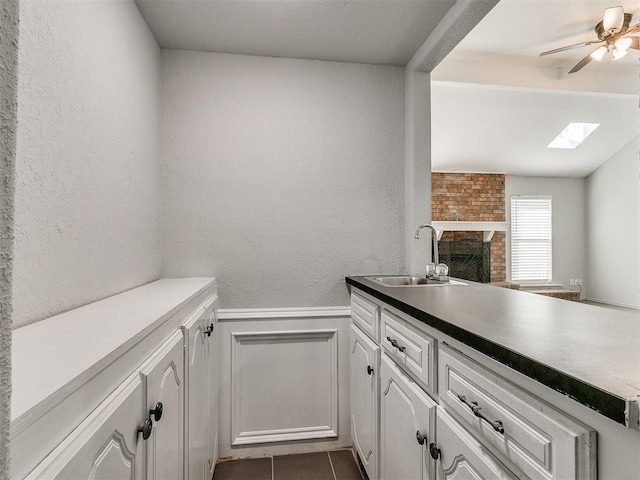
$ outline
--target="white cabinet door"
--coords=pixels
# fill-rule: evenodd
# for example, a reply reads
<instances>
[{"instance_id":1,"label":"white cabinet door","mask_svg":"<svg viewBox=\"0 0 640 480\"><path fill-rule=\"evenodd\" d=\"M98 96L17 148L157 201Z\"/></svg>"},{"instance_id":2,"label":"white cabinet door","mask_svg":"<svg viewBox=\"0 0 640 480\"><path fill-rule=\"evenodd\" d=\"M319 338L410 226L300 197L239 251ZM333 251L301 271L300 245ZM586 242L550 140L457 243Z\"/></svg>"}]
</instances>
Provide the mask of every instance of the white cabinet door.
<instances>
[{"instance_id":1,"label":"white cabinet door","mask_svg":"<svg viewBox=\"0 0 640 480\"><path fill-rule=\"evenodd\" d=\"M206 460L208 444L206 416L208 412L207 398L208 390L207 368L208 364L207 359L208 351L207 347L208 337L206 330L206 312L201 310L188 320L182 327L185 345L185 478L192 480L205 480L207 469Z\"/></svg>"},{"instance_id":2,"label":"white cabinet door","mask_svg":"<svg viewBox=\"0 0 640 480\"><path fill-rule=\"evenodd\" d=\"M372 480L377 479L378 448L377 443L378 424L377 420L378 410L378 376L377 371L379 363L379 347L372 342L359 328L352 324L351 329L350 383L351 387L351 435L353 443L367 472L368 477Z\"/></svg>"},{"instance_id":3,"label":"white cabinet door","mask_svg":"<svg viewBox=\"0 0 640 480\"><path fill-rule=\"evenodd\" d=\"M150 437L147 442L147 472L146 479L151 480L179 480L184 478L183 461L184 453L183 440L184 436L183 425L183 354L183 337L181 331L177 331L157 350L141 368L141 375L146 394L146 410L153 422L153 429ZM163 404L161 417L157 411L159 404Z\"/></svg>"},{"instance_id":4,"label":"white cabinet door","mask_svg":"<svg viewBox=\"0 0 640 480\"><path fill-rule=\"evenodd\" d=\"M473 437L458 422L445 412L440 405L437 409L436 432L436 442L430 446L436 461L436 480L497 480L512 479L516 478L505 466L489 453L486 447Z\"/></svg>"},{"instance_id":5,"label":"white cabinet door","mask_svg":"<svg viewBox=\"0 0 640 480\"><path fill-rule=\"evenodd\" d=\"M436 405L419 386L397 367L387 355L383 353L380 366L381 412L381 442L380 451L381 465L380 478L384 480L425 480L430 478L430 465L428 448L432 435Z\"/></svg>"},{"instance_id":6,"label":"white cabinet door","mask_svg":"<svg viewBox=\"0 0 640 480\"><path fill-rule=\"evenodd\" d=\"M218 328L216 318L208 320L208 327L211 331L211 335L207 338L206 347L207 351L206 356L206 377L208 390L207 399L205 407L205 416L207 428L207 441L205 453L207 469L209 473L207 478L212 478L218 454L218 364L217 360L218 350L217 346L218 338L217 332Z\"/></svg>"},{"instance_id":7,"label":"white cabinet door","mask_svg":"<svg viewBox=\"0 0 640 480\"><path fill-rule=\"evenodd\" d=\"M136 480L142 478L145 445L142 439L142 434L138 435L137 428L143 421L143 390L139 375L136 373L122 384L28 475L27 480L78 480L82 479L103 480Z\"/></svg>"}]
</instances>

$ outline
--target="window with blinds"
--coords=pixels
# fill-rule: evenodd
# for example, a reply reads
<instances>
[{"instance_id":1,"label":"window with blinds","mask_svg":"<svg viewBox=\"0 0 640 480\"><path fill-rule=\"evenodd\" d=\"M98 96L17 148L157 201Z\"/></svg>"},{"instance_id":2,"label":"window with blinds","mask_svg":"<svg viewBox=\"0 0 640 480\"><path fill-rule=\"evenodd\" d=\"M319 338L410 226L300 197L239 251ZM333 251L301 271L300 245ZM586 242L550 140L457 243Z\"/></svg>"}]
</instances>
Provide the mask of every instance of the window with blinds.
<instances>
[{"instance_id":1,"label":"window with blinds","mask_svg":"<svg viewBox=\"0 0 640 480\"><path fill-rule=\"evenodd\" d=\"M512 282L535 283L550 283L552 278L552 241L551 232L552 210L552 197L532 196L512 196L511 201L511 278Z\"/></svg>"}]
</instances>

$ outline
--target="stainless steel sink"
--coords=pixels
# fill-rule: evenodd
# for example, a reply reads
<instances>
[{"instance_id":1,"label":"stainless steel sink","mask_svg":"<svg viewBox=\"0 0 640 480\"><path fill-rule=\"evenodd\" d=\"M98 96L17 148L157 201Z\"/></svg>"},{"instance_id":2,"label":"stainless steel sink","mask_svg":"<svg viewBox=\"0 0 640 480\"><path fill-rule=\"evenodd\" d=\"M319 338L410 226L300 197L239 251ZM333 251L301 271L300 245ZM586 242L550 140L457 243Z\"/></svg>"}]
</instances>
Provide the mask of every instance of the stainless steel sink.
<instances>
[{"instance_id":1,"label":"stainless steel sink","mask_svg":"<svg viewBox=\"0 0 640 480\"><path fill-rule=\"evenodd\" d=\"M366 277L367 279L387 287L415 287L438 286L457 285L462 286L466 286L467 284L452 279L442 280L417 276L401 275L397 276L386 276Z\"/></svg>"}]
</instances>

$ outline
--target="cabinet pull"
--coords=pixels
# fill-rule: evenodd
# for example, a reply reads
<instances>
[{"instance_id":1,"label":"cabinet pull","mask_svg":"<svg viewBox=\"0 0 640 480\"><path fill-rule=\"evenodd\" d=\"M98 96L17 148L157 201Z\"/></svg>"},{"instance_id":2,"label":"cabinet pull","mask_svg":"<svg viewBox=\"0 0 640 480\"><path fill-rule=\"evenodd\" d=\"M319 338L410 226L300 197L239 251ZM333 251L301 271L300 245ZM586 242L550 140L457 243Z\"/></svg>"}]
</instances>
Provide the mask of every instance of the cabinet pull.
<instances>
[{"instance_id":1,"label":"cabinet pull","mask_svg":"<svg viewBox=\"0 0 640 480\"><path fill-rule=\"evenodd\" d=\"M162 418L163 410L163 406L162 402L157 402L155 408L150 410L150 415L154 415L154 418L157 423Z\"/></svg>"},{"instance_id":2,"label":"cabinet pull","mask_svg":"<svg viewBox=\"0 0 640 480\"><path fill-rule=\"evenodd\" d=\"M368 375L371 375L374 371L374 370L371 366L367 366L367 371Z\"/></svg>"},{"instance_id":3,"label":"cabinet pull","mask_svg":"<svg viewBox=\"0 0 640 480\"><path fill-rule=\"evenodd\" d=\"M435 443L431 443L429 446L429 450L431 457L435 460L437 460L440 456L441 452L439 448L438 449Z\"/></svg>"},{"instance_id":4,"label":"cabinet pull","mask_svg":"<svg viewBox=\"0 0 640 480\"><path fill-rule=\"evenodd\" d=\"M493 429L499 433L504 435L505 430L504 429L502 421L489 419L485 415L481 413L481 407L479 407L477 402L473 401L468 401L466 397L462 395L458 394L458 399L470 408L474 415L484 420L491 425Z\"/></svg>"},{"instance_id":5,"label":"cabinet pull","mask_svg":"<svg viewBox=\"0 0 640 480\"><path fill-rule=\"evenodd\" d=\"M139 426L137 429L137 433L142 433L144 441L145 440L147 440L150 436L152 431L153 425L152 421L150 417L147 417L144 422L143 426Z\"/></svg>"},{"instance_id":6,"label":"cabinet pull","mask_svg":"<svg viewBox=\"0 0 640 480\"><path fill-rule=\"evenodd\" d=\"M212 322L206 329L204 332L209 337L210 337L214 329L214 326Z\"/></svg>"},{"instance_id":7,"label":"cabinet pull","mask_svg":"<svg viewBox=\"0 0 640 480\"><path fill-rule=\"evenodd\" d=\"M424 445L426 440L427 440L427 435L423 435L419 430L417 431L416 432L416 437L418 444L423 445Z\"/></svg>"},{"instance_id":8,"label":"cabinet pull","mask_svg":"<svg viewBox=\"0 0 640 480\"><path fill-rule=\"evenodd\" d=\"M404 353L406 349L404 346L400 346L396 340L391 338L392 337L387 336L386 339L390 342L393 347L397 349L401 352Z\"/></svg>"}]
</instances>

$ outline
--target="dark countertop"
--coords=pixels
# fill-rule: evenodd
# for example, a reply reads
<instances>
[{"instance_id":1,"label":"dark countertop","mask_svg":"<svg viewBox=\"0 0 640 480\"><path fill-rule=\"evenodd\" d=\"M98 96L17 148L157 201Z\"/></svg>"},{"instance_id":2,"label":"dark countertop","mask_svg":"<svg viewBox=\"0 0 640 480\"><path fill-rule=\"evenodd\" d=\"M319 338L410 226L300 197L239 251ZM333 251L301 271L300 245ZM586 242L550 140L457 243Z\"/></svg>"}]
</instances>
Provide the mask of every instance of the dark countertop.
<instances>
[{"instance_id":1,"label":"dark countertop","mask_svg":"<svg viewBox=\"0 0 640 480\"><path fill-rule=\"evenodd\" d=\"M639 429L637 417L640 400L640 314L630 313L503 288L463 280L468 286L400 287L384 287L362 276L346 277L346 282L451 337L545 385L630 428Z\"/></svg>"}]
</instances>

